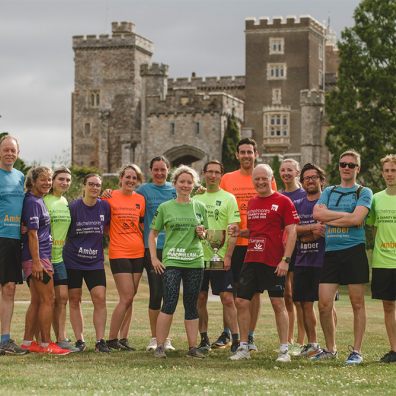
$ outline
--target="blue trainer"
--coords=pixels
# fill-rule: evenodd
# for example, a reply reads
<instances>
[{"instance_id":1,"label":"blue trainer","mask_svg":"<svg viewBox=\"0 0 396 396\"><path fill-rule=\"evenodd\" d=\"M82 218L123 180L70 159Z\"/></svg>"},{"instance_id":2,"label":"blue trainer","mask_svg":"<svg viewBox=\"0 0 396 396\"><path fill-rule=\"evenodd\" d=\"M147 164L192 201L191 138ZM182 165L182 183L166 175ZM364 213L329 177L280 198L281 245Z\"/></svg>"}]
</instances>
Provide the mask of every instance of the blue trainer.
<instances>
[{"instance_id":1,"label":"blue trainer","mask_svg":"<svg viewBox=\"0 0 396 396\"><path fill-rule=\"evenodd\" d=\"M360 353L359 353L355 351L351 351L351 352L345 363L348 365L353 365L360 364L363 362L363 358Z\"/></svg>"}]
</instances>

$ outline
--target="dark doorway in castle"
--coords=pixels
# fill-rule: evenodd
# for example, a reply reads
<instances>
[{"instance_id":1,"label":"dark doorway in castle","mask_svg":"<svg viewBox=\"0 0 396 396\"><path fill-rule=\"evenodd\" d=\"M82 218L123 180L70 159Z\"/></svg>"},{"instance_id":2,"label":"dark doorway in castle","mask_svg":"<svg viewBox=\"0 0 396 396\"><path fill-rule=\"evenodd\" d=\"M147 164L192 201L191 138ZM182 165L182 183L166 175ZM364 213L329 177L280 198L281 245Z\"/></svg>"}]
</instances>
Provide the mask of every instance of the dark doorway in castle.
<instances>
[{"instance_id":1,"label":"dark doorway in castle","mask_svg":"<svg viewBox=\"0 0 396 396\"><path fill-rule=\"evenodd\" d=\"M191 166L193 162L200 160L197 157L189 155L185 155L174 160L171 164L172 167L177 167L182 164L185 165Z\"/></svg>"},{"instance_id":2,"label":"dark doorway in castle","mask_svg":"<svg viewBox=\"0 0 396 396\"><path fill-rule=\"evenodd\" d=\"M177 146L170 149L165 152L164 156L168 158L171 163L171 167L176 167L182 164L191 166L195 162L203 159L206 155L204 151L196 147L187 145L180 145L182 146Z\"/></svg>"}]
</instances>

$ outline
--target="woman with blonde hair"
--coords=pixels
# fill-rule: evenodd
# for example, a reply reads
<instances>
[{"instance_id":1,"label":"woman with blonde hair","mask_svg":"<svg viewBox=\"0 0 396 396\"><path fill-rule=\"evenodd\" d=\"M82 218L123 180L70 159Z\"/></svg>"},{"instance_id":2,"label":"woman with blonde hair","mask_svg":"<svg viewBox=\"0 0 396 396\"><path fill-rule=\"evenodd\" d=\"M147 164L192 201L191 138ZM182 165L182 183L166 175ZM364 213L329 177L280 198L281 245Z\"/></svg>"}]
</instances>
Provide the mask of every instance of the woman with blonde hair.
<instances>
[{"instance_id":1,"label":"woman with blonde hair","mask_svg":"<svg viewBox=\"0 0 396 396\"><path fill-rule=\"evenodd\" d=\"M31 295L31 301L26 314L24 341L21 348L34 352L62 355L70 353L70 351L63 349L51 341L50 334L53 315L54 301L53 268L51 261L51 248L50 217L43 200L44 195L48 194L52 184L52 170L43 166L31 168L26 178L25 185L26 192L22 212L22 224L27 228L27 232L22 236L23 247L22 252L22 266L25 277L28 283ZM40 345L33 340L34 335L38 330L41 341Z\"/></svg>"},{"instance_id":2,"label":"woman with blonde hair","mask_svg":"<svg viewBox=\"0 0 396 396\"><path fill-rule=\"evenodd\" d=\"M157 320L156 333L157 347L153 355L158 358L166 358L165 348L164 344L168 335L178 300L181 281L183 281L183 301L185 312L185 327L187 335L189 349L187 353L188 357L201 358L205 357L196 347L198 331L198 318L197 303L203 276L204 261L201 239L205 238L205 230L208 226L206 208L204 204L191 199L192 190L199 182L199 177L195 170L182 164L173 172L172 181L175 187L177 196L175 200L171 200L160 204L153 220L149 237L149 245L151 260L154 270L159 274L163 273L163 304ZM163 249L162 261L158 260L156 242L159 232L165 229L165 241Z\"/></svg>"},{"instance_id":3,"label":"woman with blonde hair","mask_svg":"<svg viewBox=\"0 0 396 396\"><path fill-rule=\"evenodd\" d=\"M111 211L109 255L111 269L119 296L119 301L113 312L110 325L109 338L106 345L112 350L134 350L129 344L127 336L132 312L132 304L142 275L144 260L143 223L145 211L145 201L143 196L135 192L135 188L143 182L143 176L139 168L133 164L129 164L122 167L119 172L119 189L111 191L111 197L106 199L110 206ZM124 334L118 340L118 335L124 322ZM130 309L130 315L125 316Z\"/></svg>"}]
</instances>

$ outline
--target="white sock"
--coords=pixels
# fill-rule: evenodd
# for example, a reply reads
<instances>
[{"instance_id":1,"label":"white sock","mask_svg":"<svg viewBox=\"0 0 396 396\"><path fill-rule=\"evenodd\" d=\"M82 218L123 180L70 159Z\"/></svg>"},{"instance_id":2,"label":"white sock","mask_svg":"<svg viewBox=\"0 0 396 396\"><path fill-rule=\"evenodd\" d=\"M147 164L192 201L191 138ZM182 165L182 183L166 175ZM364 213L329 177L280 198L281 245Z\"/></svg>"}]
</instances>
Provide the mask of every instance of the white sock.
<instances>
[{"instance_id":1,"label":"white sock","mask_svg":"<svg viewBox=\"0 0 396 396\"><path fill-rule=\"evenodd\" d=\"M280 351L282 353L287 353L288 351L288 344L280 344L279 352Z\"/></svg>"}]
</instances>

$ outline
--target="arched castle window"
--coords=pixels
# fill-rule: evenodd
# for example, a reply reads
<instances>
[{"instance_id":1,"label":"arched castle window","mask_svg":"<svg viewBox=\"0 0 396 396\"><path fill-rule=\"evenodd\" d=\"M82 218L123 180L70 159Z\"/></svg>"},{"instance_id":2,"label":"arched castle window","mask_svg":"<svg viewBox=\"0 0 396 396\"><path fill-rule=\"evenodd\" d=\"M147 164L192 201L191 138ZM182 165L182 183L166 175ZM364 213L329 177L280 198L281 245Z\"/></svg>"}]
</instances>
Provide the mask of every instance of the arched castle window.
<instances>
[{"instance_id":1,"label":"arched castle window","mask_svg":"<svg viewBox=\"0 0 396 396\"><path fill-rule=\"evenodd\" d=\"M199 135L200 134L201 126L200 122L195 122L194 125L194 131L196 135Z\"/></svg>"},{"instance_id":2,"label":"arched castle window","mask_svg":"<svg viewBox=\"0 0 396 396\"><path fill-rule=\"evenodd\" d=\"M91 107L99 107L100 103L100 95L99 91L95 91L90 91L88 100L90 108Z\"/></svg>"}]
</instances>

